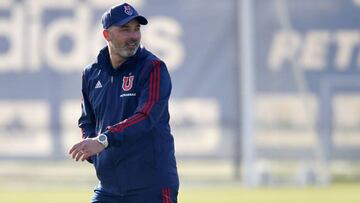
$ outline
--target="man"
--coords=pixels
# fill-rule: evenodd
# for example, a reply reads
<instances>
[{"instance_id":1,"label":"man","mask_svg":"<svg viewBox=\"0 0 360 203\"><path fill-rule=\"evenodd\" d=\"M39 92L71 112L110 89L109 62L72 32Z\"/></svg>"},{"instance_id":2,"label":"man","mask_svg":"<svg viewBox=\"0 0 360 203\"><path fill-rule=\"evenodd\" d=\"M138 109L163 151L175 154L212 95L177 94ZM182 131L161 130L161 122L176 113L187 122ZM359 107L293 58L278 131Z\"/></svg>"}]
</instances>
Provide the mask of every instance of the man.
<instances>
[{"instance_id":1,"label":"man","mask_svg":"<svg viewBox=\"0 0 360 203\"><path fill-rule=\"evenodd\" d=\"M141 34L139 25L146 25L148 21L145 17L139 15L135 9L127 3L113 7L102 15L103 35L108 45L100 51L95 62L84 69L82 80L82 92L83 96L82 113L78 123L82 131L83 140L72 147L68 153L76 160L87 160L94 164L99 183L94 192L92 202L121 203L172 203L177 202L177 196L179 185L174 149L174 141L170 131L169 121L168 102L171 91L171 81L166 65L154 55L140 45Z\"/></svg>"}]
</instances>

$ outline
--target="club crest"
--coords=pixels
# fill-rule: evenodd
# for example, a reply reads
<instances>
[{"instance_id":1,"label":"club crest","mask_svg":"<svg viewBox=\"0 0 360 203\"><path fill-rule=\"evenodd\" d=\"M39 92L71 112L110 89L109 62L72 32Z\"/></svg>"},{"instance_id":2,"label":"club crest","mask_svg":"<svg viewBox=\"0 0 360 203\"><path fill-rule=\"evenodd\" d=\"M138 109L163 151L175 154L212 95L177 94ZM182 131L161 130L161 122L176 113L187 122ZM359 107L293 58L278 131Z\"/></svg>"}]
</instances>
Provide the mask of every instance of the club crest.
<instances>
[{"instance_id":1,"label":"club crest","mask_svg":"<svg viewBox=\"0 0 360 203\"><path fill-rule=\"evenodd\" d=\"M132 10L131 6L127 5L124 6L124 11L127 15L131 16L133 13L133 8Z\"/></svg>"},{"instance_id":2,"label":"club crest","mask_svg":"<svg viewBox=\"0 0 360 203\"><path fill-rule=\"evenodd\" d=\"M133 85L134 76L124 76L123 79L122 88L124 91L128 91L131 90L131 89Z\"/></svg>"}]
</instances>

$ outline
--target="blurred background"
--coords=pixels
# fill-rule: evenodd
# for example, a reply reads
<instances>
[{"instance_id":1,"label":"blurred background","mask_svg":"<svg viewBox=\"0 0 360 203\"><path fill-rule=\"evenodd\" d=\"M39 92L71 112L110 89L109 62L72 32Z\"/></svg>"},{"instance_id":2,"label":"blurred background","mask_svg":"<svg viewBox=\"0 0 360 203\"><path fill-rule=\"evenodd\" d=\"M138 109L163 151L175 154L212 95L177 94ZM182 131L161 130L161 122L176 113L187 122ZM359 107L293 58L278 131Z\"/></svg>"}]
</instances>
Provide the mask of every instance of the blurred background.
<instances>
[{"instance_id":1,"label":"blurred background","mask_svg":"<svg viewBox=\"0 0 360 203\"><path fill-rule=\"evenodd\" d=\"M319 195L317 203L328 196L334 202L346 202L343 198L350 198L348 202L360 202L355 192L360 190L360 0L188 0L128 0L130 4L149 20L149 24L142 27L142 43L167 63L172 78L173 89L170 107L172 131L175 139L178 164L182 187L179 197L182 202L267 202L285 194L294 194L289 200ZM77 122L80 112L81 90L81 74L84 67L93 61L98 52L106 44L102 37L101 15L107 8L125 1L103 0L0 0L0 202L58 202L72 202L88 202L93 188L97 182L93 167L87 163L75 163L68 155L69 148L80 139L81 135ZM274 195L269 195L260 188L268 188ZM254 194L265 199L251 199ZM338 194L335 199L330 195L334 191Z\"/></svg>"}]
</instances>

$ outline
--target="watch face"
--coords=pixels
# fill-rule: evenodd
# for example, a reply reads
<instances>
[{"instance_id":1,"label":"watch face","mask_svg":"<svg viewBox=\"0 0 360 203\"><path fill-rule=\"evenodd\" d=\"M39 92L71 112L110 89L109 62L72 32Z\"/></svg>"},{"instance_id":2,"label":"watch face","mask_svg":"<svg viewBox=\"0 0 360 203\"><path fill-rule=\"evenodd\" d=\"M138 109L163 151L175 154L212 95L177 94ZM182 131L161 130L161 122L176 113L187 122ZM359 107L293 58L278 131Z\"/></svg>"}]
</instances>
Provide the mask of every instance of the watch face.
<instances>
[{"instance_id":1,"label":"watch face","mask_svg":"<svg viewBox=\"0 0 360 203\"><path fill-rule=\"evenodd\" d=\"M103 142L106 140L106 136L102 135L100 137L99 135L99 139L102 143Z\"/></svg>"}]
</instances>

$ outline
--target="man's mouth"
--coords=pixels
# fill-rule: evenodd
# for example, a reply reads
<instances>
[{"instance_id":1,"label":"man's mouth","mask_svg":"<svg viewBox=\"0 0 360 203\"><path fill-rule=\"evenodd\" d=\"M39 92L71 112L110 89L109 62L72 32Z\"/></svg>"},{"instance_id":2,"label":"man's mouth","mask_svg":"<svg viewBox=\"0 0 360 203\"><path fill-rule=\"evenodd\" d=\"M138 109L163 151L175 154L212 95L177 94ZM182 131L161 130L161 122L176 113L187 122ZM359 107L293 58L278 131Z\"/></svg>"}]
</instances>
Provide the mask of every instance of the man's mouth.
<instances>
[{"instance_id":1,"label":"man's mouth","mask_svg":"<svg viewBox=\"0 0 360 203\"><path fill-rule=\"evenodd\" d=\"M133 49L137 48L138 44L139 43L128 43L127 46L129 49Z\"/></svg>"}]
</instances>

